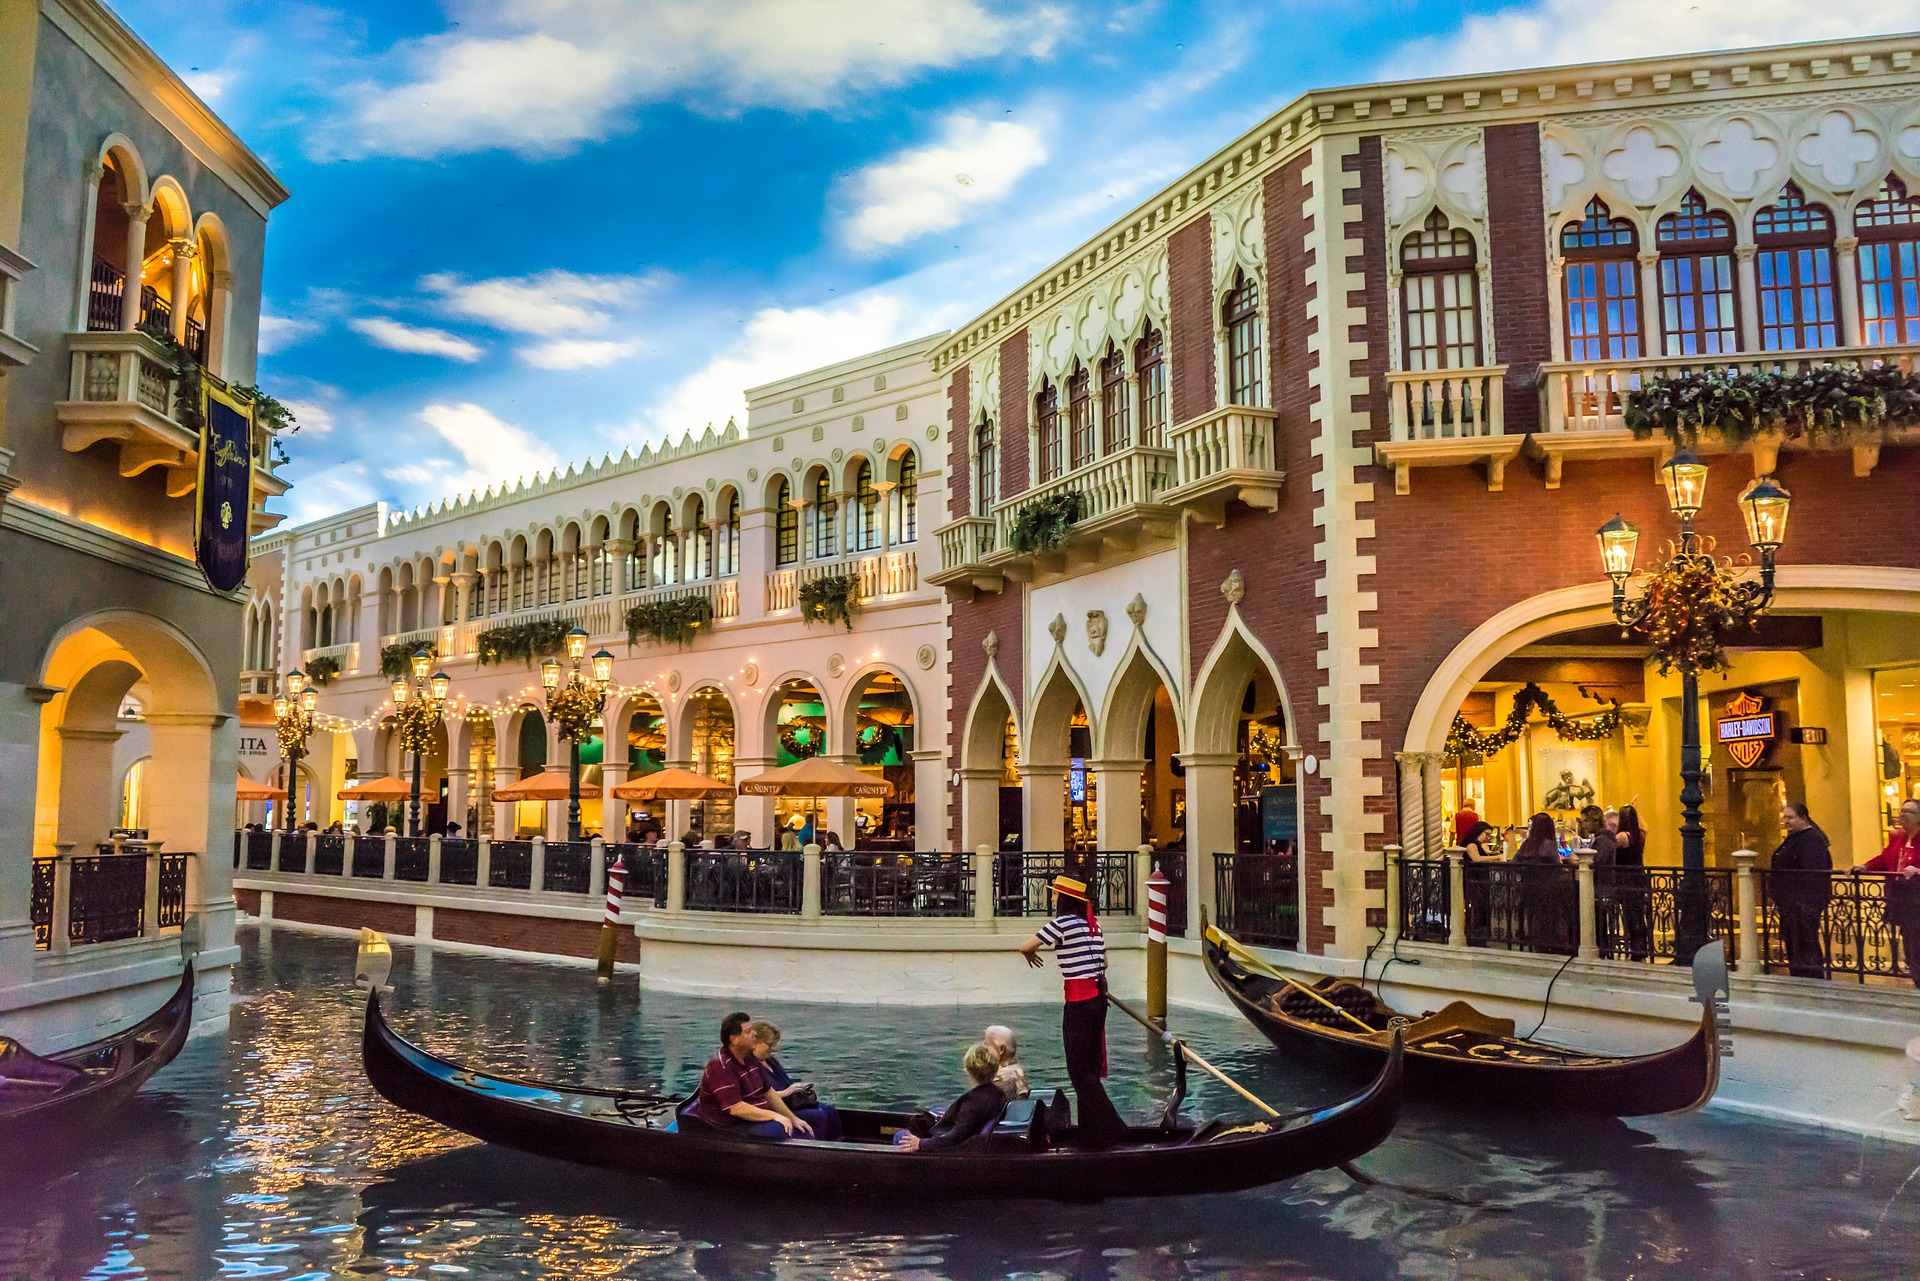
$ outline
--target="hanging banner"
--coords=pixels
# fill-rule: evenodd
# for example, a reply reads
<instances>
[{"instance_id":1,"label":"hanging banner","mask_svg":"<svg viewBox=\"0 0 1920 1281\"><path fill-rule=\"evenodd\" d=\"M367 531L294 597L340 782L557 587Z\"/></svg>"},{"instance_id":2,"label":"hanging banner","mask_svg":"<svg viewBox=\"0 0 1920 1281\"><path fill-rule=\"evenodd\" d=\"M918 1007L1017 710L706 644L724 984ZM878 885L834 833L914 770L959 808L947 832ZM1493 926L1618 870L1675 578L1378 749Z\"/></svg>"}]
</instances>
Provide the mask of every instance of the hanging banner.
<instances>
[{"instance_id":1,"label":"hanging banner","mask_svg":"<svg viewBox=\"0 0 1920 1281\"><path fill-rule=\"evenodd\" d=\"M243 584L248 569L251 490L251 449L253 424L250 409L243 410L213 386L207 384L199 453L199 481L196 493L195 554L207 582L216 592L232 592Z\"/></svg>"}]
</instances>

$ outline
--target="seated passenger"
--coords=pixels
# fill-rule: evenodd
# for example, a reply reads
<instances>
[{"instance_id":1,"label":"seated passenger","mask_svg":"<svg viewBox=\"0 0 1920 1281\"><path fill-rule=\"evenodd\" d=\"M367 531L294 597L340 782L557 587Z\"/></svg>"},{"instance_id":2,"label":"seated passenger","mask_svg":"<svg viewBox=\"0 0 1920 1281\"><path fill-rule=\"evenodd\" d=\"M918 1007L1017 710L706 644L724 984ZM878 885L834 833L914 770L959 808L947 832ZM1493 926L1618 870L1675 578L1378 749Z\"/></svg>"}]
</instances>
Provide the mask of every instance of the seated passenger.
<instances>
[{"instance_id":1,"label":"seated passenger","mask_svg":"<svg viewBox=\"0 0 1920 1281\"><path fill-rule=\"evenodd\" d=\"M782 1100L796 1116L806 1121L820 1140L836 1140L842 1138L842 1127L837 1109L821 1102L811 1082L795 1082L775 1055L781 1038L780 1030L769 1022L756 1020L750 1026L755 1038L754 1055L767 1079L770 1090Z\"/></svg>"},{"instance_id":2,"label":"seated passenger","mask_svg":"<svg viewBox=\"0 0 1920 1281\"><path fill-rule=\"evenodd\" d=\"M994 1080L999 1065L994 1052L983 1043L977 1043L967 1050L963 1058L963 1067L973 1087L945 1111L928 1137L924 1139L904 1130L895 1135L895 1146L906 1152L927 1152L953 1148L989 1130L1004 1112L1008 1099Z\"/></svg>"},{"instance_id":3,"label":"seated passenger","mask_svg":"<svg viewBox=\"0 0 1920 1281\"><path fill-rule=\"evenodd\" d=\"M748 1013L737 1012L728 1015L721 1026L721 1050L705 1065L691 1116L714 1127L758 1138L779 1140L793 1136L813 1137L810 1123L795 1116L783 1101L769 1090L767 1080L754 1054L754 1038Z\"/></svg>"},{"instance_id":4,"label":"seated passenger","mask_svg":"<svg viewBox=\"0 0 1920 1281\"><path fill-rule=\"evenodd\" d=\"M1024 1068L1017 1060L1017 1040L1012 1030L1002 1025L991 1025L983 1031L982 1041L995 1055L997 1066L995 1082L1009 1100L1027 1098L1030 1093L1029 1081Z\"/></svg>"}]
</instances>

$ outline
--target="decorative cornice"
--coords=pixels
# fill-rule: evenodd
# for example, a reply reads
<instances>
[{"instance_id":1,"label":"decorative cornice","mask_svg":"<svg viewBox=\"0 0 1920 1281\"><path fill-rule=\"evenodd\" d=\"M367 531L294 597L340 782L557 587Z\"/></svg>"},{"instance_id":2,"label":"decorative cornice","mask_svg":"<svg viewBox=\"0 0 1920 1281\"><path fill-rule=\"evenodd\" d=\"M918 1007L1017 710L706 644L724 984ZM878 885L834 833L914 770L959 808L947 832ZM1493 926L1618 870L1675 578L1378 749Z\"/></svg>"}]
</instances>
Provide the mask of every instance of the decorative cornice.
<instances>
[{"instance_id":1,"label":"decorative cornice","mask_svg":"<svg viewBox=\"0 0 1920 1281\"><path fill-rule=\"evenodd\" d=\"M0 526L11 530L201 592L236 601L244 599L245 587L228 594L213 591L194 562L97 526L39 506L13 496L0 507Z\"/></svg>"}]
</instances>

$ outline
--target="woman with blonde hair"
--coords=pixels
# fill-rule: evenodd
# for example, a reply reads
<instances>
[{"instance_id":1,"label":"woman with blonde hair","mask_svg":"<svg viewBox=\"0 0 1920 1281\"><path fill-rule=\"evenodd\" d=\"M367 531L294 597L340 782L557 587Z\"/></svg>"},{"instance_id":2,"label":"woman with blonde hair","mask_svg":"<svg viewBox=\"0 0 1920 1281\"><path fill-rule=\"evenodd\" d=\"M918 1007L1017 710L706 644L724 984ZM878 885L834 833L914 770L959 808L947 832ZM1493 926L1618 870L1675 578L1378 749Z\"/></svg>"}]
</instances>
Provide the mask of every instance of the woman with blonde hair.
<instances>
[{"instance_id":1,"label":"woman with blonde hair","mask_svg":"<svg viewBox=\"0 0 1920 1281\"><path fill-rule=\"evenodd\" d=\"M922 1138L904 1130L896 1134L895 1145L903 1152L927 1152L953 1148L988 1131L1003 1113L1008 1099L994 1080L999 1066L997 1056L984 1042L976 1042L963 1055L962 1065L972 1087L944 1112L929 1136Z\"/></svg>"}]
</instances>

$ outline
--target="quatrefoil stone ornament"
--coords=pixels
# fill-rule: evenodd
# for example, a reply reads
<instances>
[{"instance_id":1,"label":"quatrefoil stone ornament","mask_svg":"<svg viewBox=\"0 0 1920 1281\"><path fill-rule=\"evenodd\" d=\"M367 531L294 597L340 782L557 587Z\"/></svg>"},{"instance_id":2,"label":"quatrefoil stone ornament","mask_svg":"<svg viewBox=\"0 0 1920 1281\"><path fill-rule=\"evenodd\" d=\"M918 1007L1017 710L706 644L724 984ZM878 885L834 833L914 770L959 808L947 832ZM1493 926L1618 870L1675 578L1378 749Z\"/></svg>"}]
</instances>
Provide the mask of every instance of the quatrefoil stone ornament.
<instances>
[{"instance_id":1,"label":"quatrefoil stone ornament","mask_svg":"<svg viewBox=\"0 0 1920 1281\"><path fill-rule=\"evenodd\" d=\"M1608 152L1602 163L1602 171L1610 179L1622 185L1632 199L1641 204L1651 204L1656 200L1666 179L1678 173L1682 164L1679 149L1660 142L1651 129L1641 125L1630 130L1619 145Z\"/></svg>"},{"instance_id":2,"label":"quatrefoil stone ornament","mask_svg":"<svg viewBox=\"0 0 1920 1281\"><path fill-rule=\"evenodd\" d=\"M1835 110L1824 115L1813 132L1800 140L1796 152L1799 161L1817 174L1822 185L1832 191L1848 191L1855 185L1858 168L1876 156L1879 139L1872 132L1859 128L1847 112Z\"/></svg>"},{"instance_id":3,"label":"quatrefoil stone ornament","mask_svg":"<svg viewBox=\"0 0 1920 1281\"><path fill-rule=\"evenodd\" d=\"M1698 164L1701 171L1713 177L1725 192L1738 196L1754 195L1763 187L1762 178L1771 173L1779 163L1781 152L1777 143L1770 139L1759 137L1752 122L1737 118L1724 123L1716 136L1701 148Z\"/></svg>"}]
</instances>

